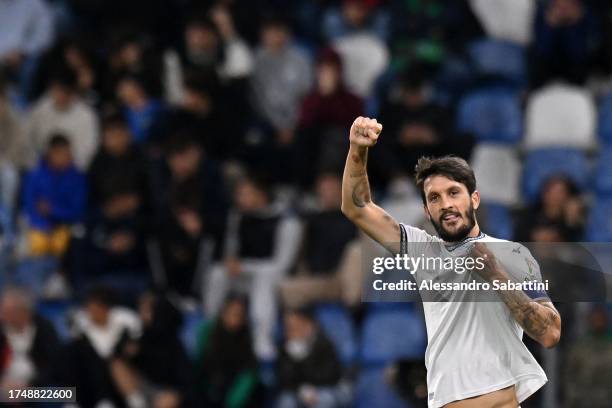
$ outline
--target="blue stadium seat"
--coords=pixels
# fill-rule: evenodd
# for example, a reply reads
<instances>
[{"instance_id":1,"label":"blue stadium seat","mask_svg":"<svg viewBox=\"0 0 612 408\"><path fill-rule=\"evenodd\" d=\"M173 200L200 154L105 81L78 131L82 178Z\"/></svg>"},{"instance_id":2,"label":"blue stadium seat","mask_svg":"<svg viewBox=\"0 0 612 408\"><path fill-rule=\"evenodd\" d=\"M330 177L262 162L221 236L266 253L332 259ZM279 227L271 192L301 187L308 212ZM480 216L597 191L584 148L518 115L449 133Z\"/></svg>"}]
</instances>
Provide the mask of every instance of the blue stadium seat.
<instances>
[{"instance_id":1,"label":"blue stadium seat","mask_svg":"<svg viewBox=\"0 0 612 408\"><path fill-rule=\"evenodd\" d=\"M607 198L612 197L612 145L600 152L596 168L594 172L594 184L595 191L599 197Z\"/></svg>"},{"instance_id":2,"label":"blue stadium seat","mask_svg":"<svg viewBox=\"0 0 612 408\"><path fill-rule=\"evenodd\" d=\"M406 408L409 406L407 402L403 401L392 387L385 379L384 368L373 368L362 370L357 381L355 396L356 408Z\"/></svg>"},{"instance_id":3,"label":"blue stadium seat","mask_svg":"<svg viewBox=\"0 0 612 408\"><path fill-rule=\"evenodd\" d=\"M500 204L490 203L485 203L484 207L486 219L484 225L486 229L484 233L497 238L511 240L513 236L513 229L514 231L512 215L508 207Z\"/></svg>"},{"instance_id":4,"label":"blue stadium seat","mask_svg":"<svg viewBox=\"0 0 612 408\"><path fill-rule=\"evenodd\" d=\"M602 99L602 100L599 106L599 116L598 131L600 139L603 143L607 145L612 146L612 92Z\"/></svg>"},{"instance_id":5,"label":"blue stadium seat","mask_svg":"<svg viewBox=\"0 0 612 408\"><path fill-rule=\"evenodd\" d=\"M70 337L69 313L70 309L73 305L69 302L63 301L41 301L36 306L37 313L50 322L54 327L60 339L66 342Z\"/></svg>"},{"instance_id":6,"label":"blue stadium seat","mask_svg":"<svg viewBox=\"0 0 612 408\"><path fill-rule=\"evenodd\" d=\"M343 363L347 365L353 362L357 353L357 345L355 328L351 317L347 309L341 305L331 304L323 304L315 307L315 316L322 329L334 344Z\"/></svg>"},{"instance_id":7,"label":"blue stadium seat","mask_svg":"<svg viewBox=\"0 0 612 408\"><path fill-rule=\"evenodd\" d=\"M544 182L553 175L563 175L569 178L580 188L586 188L589 172L589 168L587 159L582 151L565 148L551 148L549 149L541 149L532 151L527 155L523 169L523 192L524 196L527 200L532 202L537 200L539 192Z\"/></svg>"},{"instance_id":8,"label":"blue stadium seat","mask_svg":"<svg viewBox=\"0 0 612 408\"><path fill-rule=\"evenodd\" d=\"M197 336L198 330L201 324L205 321L204 317L201 312L197 311L187 312L183 313L183 324L180 332L180 336L184 346L189 356L193 358L196 354L197 340Z\"/></svg>"},{"instance_id":9,"label":"blue stadium seat","mask_svg":"<svg viewBox=\"0 0 612 408\"><path fill-rule=\"evenodd\" d=\"M607 198L605 199L601 198L595 202L594 206L590 212L585 237L587 241L596 242L612 242L612 198Z\"/></svg>"},{"instance_id":10,"label":"blue stadium seat","mask_svg":"<svg viewBox=\"0 0 612 408\"><path fill-rule=\"evenodd\" d=\"M401 358L421 358L424 353L426 342L426 332L424 323L421 317L421 312L407 308L399 309L388 309L370 309L363 323L360 350L360 361L366 365L377 365L386 364Z\"/></svg>"},{"instance_id":11,"label":"blue stadium seat","mask_svg":"<svg viewBox=\"0 0 612 408\"><path fill-rule=\"evenodd\" d=\"M488 76L499 77L510 81L517 85L522 85L526 83L526 63L525 52L523 48L513 43L492 39L481 39L470 44L468 51L473 65L477 72L482 76Z\"/></svg>"},{"instance_id":12,"label":"blue stadium seat","mask_svg":"<svg viewBox=\"0 0 612 408\"><path fill-rule=\"evenodd\" d=\"M503 88L492 88L475 91L465 96L461 101L458 109L457 126L460 131L473 133L478 140L514 144L519 142L522 136L523 128L523 119L521 110L515 93Z\"/></svg>"}]
</instances>

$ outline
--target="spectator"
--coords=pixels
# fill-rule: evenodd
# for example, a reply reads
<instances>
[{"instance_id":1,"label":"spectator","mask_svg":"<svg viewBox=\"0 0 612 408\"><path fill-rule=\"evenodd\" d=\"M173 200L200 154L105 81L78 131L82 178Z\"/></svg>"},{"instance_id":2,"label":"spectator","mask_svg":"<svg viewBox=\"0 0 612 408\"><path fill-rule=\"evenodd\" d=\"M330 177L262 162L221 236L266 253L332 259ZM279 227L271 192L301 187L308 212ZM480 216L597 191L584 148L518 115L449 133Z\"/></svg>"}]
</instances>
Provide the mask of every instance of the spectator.
<instances>
[{"instance_id":1,"label":"spectator","mask_svg":"<svg viewBox=\"0 0 612 408\"><path fill-rule=\"evenodd\" d=\"M210 18L197 16L188 22L185 29L185 48L183 58L185 68L189 70L208 71L213 70L223 79L228 80L244 78L250 74L253 64L253 59L250 49L237 33L234 27L232 18L225 7L217 6L210 12Z\"/></svg>"},{"instance_id":2,"label":"spectator","mask_svg":"<svg viewBox=\"0 0 612 408\"><path fill-rule=\"evenodd\" d=\"M238 182L234 191L234 208L228 218L223 263L215 265L210 271L204 297L206 311L210 315L216 315L220 309L223 299L231 288L237 289L246 288L250 294L252 327L254 331L255 351L259 359L268 360L276 356L272 338L276 311L276 287L292 266L301 240L301 228L299 223L284 207L281 203L273 202L271 192L264 183L253 178L247 178Z\"/></svg>"},{"instance_id":3,"label":"spectator","mask_svg":"<svg viewBox=\"0 0 612 408\"><path fill-rule=\"evenodd\" d=\"M612 390L609 386L612 364L612 337L610 332L609 317L604 305L593 308L588 316L589 328L589 333L572 345L568 353L567 362L564 372L564 383L563 390L565 391L566 407L575 408L587 406L596 408L608 406L612 395Z\"/></svg>"},{"instance_id":4,"label":"spectator","mask_svg":"<svg viewBox=\"0 0 612 408\"><path fill-rule=\"evenodd\" d=\"M305 310L287 311L284 316L284 329L285 339L279 352L278 372L279 386L281 392L276 404L278 408L303 406L324 407L336 407L345 406L347 395L340 385L342 369L333 344L318 327L311 313Z\"/></svg>"},{"instance_id":5,"label":"spectator","mask_svg":"<svg viewBox=\"0 0 612 408\"><path fill-rule=\"evenodd\" d=\"M123 106L123 111L132 135L136 143L143 143L148 141L157 123L163 120L166 110L164 103L152 96L151 92L147 89L147 85L144 77L132 74L128 74L119 79L117 86L117 95Z\"/></svg>"},{"instance_id":6,"label":"spectator","mask_svg":"<svg viewBox=\"0 0 612 408\"><path fill-rule=\"evenodd\" d=\"M276 142L286 146L292 142L294 131L298 118L299 105L303 97L311 87L312 75L309 61L295 46L291 45L290 29L287 23L279 19L269 19L263 25L261 33L261 44L256 53L254 69L252 77L253 97L253 105L257 107L259 113L274 129Z\"/></svg>"},{"instance_id":7,"label":"spectator","mask_svg":"<svg viewBox=\"0 0 612 408\"><path fill-rule=\"evenodd\" d=\"M540 87L550 80L559 79L566 80L580 85L584 83L593 64L593 59L602 41L598 25L587 2L580 0L551 0L539 3L536 15L532 51L532 74L531 83L533 87Z\"/></svg>"},{"instance_id":8,"label":"spectator","mask_svg":"<svg viewBox=\"0 0 612 408\"><path fill-rule=\"evenodd\" d=\"M345 130L357 116L361 115L364 109L363 102L359 97L347 90L342 79L342 61L338 53L330 48L326 48L319 55L316 68L316 86L305 98L302 104L298 128L298 138L296 142L296 160L298 167L298 179L305 185L310 185L313 181L313 175L322 169L330 170L337 169L339 173L343 167L345 156Z\"/></svg>"},{"instance_id":9,"label":"spectator","mask_svg":"<svg viewBox=\"0 0 612 408\"><path fill-rule=\"evenodd\" d=\"M37 315L34 309L34 300L26 290L14 287L5 287L0 298L0 337L5 338L7 349L8 357L4 372L0 369L0 389L4 391L11 388L38 387L56 385L57 378L56 365L56 359L60 350L60 344L56 333L52 325L42 317Z\"/></svg>"},{"instance_id":10,"label":"spectator","mask_svg":"<svg viewBox=\"0 0 612 408\"><path fill-rule=\"evenodd\" d=\"M438 156L452 153L467 158L473 144L467 136L462 140L458 140L454 133L452 117L448 111L429 99L426 79L420 71L415 69L406 72L401 78L399 97L397 101L389 100L382 106L380 115L381 121L385 126L386 139L381 139L383 149L379 154L388 156L387 167L378 171L388 178L399 173L412 175L418 158L425 156ZM383 161L379 156L378 160Z\"/></svg>"},{"instance_id":11,"label":"spectator","mask_svg":"<svg viewBox=\"0 0 612 408\"><path fill-rule=\"evenodd\" d=\"M257 372L257 362L253 353L250 329L248 321L247 300L239 295L228 295L218 317L207 322L199 329L197 347L197 372L198 386L204 405L212 407L242 407L257 406L261 404L256 393L258 383Z\"/></svg>"},{"instance_id":12,"label":"spectator","mask_svg":"<svg viewBox=\"0 0 612 408\"><path fill-rule=\"evenodd\" d=\"M86 193L85 177L73 164L70 141L64 136L57 134L51 136L47 151L37 167L27 175L24 190L24 209L30 228L28 235L31 254L35 256L53 255L60 256L66 252L70 238L70 225L81 221L85 211Z\"/></svg>"},{"instance_id":13,"label":"spectator","mask_svg":"<svg viewBox=\"0 0 612 408\"><path fill-rule=\"evenodd\" d=\"M585 220L584 213L584 204L580 197L580 193L576 185L570 180L563 176L553 176L543 184L538 202L519 214L515 235L518 241L528 241L535 240L542 232L540 227L551 226L558 234L562 241L576 241L581 239ZM546 240L551 235L539 236Z\"/></svg>"},{"instance_id":14,"label":"spectator","mask_svg":"<svg viewBox=\"0 0 612 408\"><path fill-rule=\"evenodd\" d=\"M382 41L388 41L390 34L390 16L386 10L379 7L381 2L378 0L343 0L340 8L330 8L325 14L323 18L322 28L325 39L331 41L347 35L352 32L366 30L374 33Z\"/></svg>"},{"instance_id":15,"label":"spectator","mask_svg":"<svg viewBox=\"0 0 612 408\"><path fill-rule=\"evenodd\" d=\"M351 24L362 29L347 32L333 40L331 44L340 54L345 63L344 70L344 78L350 90L365 98L372 92L376 79L386 70L390 55L385 41L380 38L379 34L370 27L362 28L368 18L371 0L344 0L343 9Z\"/></svg>"},{"instance_id":16,"label":"spectator","mask_svg":"<svg viewBox=\"0 0 612 408\"><path fill-rule=\"evenodd\" d=\"M128 341L122 345L118 354L112 361L111 370L114 381L130 408L159 407L176 408L190 406L189 398L191 383L190 374L192 370L191 365L178 333L182 323L182 316L167 298L149 293L145 293L141 298L139 310L140 318L143 324L143 334L139 339Z\"/></svg>"},{"instance_id":17,"label":"spectator","mask_svg":"<svg viewBox=\"0 0 612 408\"><path fill-rule=\"evenodd\" d=\"M20 118L12 107L8 99L6 78L0 73L0 184L1 188L0 195L0 202L4 210L11 214L15 206L19 180L18 174L20 170L26 166L27 162L23 126Z\"/></svg>"},{"instance_id":18,"label":"spectator","mask_svg":"<svg viewBox=\"0 0 612 408\"><path fill-rule=\"evenodd\" d=\"M164 271L168 288L182 295L194 295L194 285L199 286L197 271L203 243L210 239L219 242L225 217L225 188L216 164L205 157L197 141L189 138L175 140L169 147L167 162L168 170L160 175L154 195L157 199L156 216L157 237L160 244Z\"/></svg>"},{"instance_id":19,"label":"spectator","mask_svg":"<svg viewBox=\"0 0 612 408\"><path fill-rule=\"evenodd\" d=\"M6 67L14 73L18 74L29 57L36 57L52 43L54 35L54 22L52 11L47 3L42 0L9 0L0 2L0 66Z\"/></svg>"},{"instance_id":20,"label":"spectator","mask_svg":"<svg viewBox=\"0 0 612 408\"><path fill-rule=\"evenodd\" d=\"M180 104L169 111L166 121L162 122L153 132L151 141L156 150L155 155L159 156L163 147L177 138L192 137L197 139L207 156L217 160L226 159L235 147L232 142L235 137L234 127L231 122L238 123L240 119L233 116L230 120L223 103L231 101L222 98L219 94L220 92L213 79L203 75L190 75L185 79L183 95Z\"/></svg>"},{"instance_id":21,"label":"spectator","mask_svg":"<svg viewBox=\"0 0 612 408\"><path fill-rule=\"evenodd\" d=\"M81 289L88 281L105 276L113 276L116 283L123 280L126 285L146 286L150 281L145 273L148 269L145 245L145 237L147 230L148 203L149 201L147 171L143 155L138 147L134 145L131 134L123 116L119 114L111 114L104 119L102 144L95 156L88 173L89 191L89 209L86 221L86 233L84 239L78 241L71 249L71 265L74 284Z\"/></svg>"},{"instance_id":22,"label":"spectator","mask_svg":"<svg viewBox=\"0 0 612 408\"><path fill-rule=\"evenodd\" d=\"M152 39L131 27L127 28L120 25L112 28L113 32L109 46L110 52L103 90L103 100L107 102L116 100L118 84L125 76L134 76L142 80L151 96L155 98L161 97L164 90L163 85L171 85L162 83L166 73L162 55L153 47Z\"/></svg>"},{"instance_id":23,"label":"spectator","mask_svg":"<svg viewBox=\"0 0 612 408\"><path fill-rule=\"evenodd\" d=\"M10 359L10 350L5 334L0 332L0 378L3 378L4 373L8 366Z\"/></svg>"},{"instance_id":24,"label":"spectator","mask_svg":"<svg viewBox=\"0 0 612 408\"><path fill-rule=\"evenodd\" d=\"M357 232L353 226L340 211L341 201L341 179L335 174L323 174L317 178L316 189L319 206L317 210L305 216L305 221L303 247L295 276L284 281L281 286L281 292L284 304L290 307L302 307L314 302L343 300L352 305L360 301L361 278L358 269L345 268L343 260L347 255L348 244L357 237Z\"/></svg>"},{"instance_id":25,"label":"spectator","mask_svg":"<svg viewBox=\"0 0 612 408\"><path fill-rule=\"evenodd\" d=\"M66 135L72 147L76 166L81 170L86 170L95 152L98 142L98 122L94 111L78 96L78 87L76 75L72 70L65 68L55 72L52 76L47 93L37 101L29 114L27 126L27 136L30 142L31 156L36 157L46 149L48 142L52 135L59 132Z\"/></svg>"},{"instance_id":26,"label":"spectator","mask_svg":"<svg viewBox=\"0 0 612 408\"><path fill-rule=\"evenodd\" d=\"M137 314L126 308L113 305L112 294L106 288L98 287L89 291L83 304L83 308L75 313L72 324L73 339L67 344L62 366L63 372L63 383L67 386L76 387L79 391L76 396L78 405L90 407L103 406L110 404L117 406L123 406L124 401L117 386L113 380L111 372L111 363L121 348L122 344L140 337L142 329L140 320Z\"/></svg>"}]
</instances>

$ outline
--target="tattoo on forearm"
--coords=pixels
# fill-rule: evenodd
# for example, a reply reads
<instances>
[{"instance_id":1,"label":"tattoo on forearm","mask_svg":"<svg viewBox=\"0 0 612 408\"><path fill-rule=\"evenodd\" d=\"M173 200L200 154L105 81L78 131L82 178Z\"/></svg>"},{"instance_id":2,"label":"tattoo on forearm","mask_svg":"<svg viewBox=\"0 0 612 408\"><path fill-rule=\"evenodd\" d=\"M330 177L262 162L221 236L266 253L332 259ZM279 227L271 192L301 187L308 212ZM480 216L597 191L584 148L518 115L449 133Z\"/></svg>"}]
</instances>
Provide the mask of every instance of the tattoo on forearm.
<instances>
[{"instance_id":1,"label":"tattoo on forearm","mask_svg":"<svg viewBox=\"0 0 612 408\"><path fill-rule=\"evenodd\" d=\"M521 326L527 334L536 339L542 337L551 327L556 325L559 319L559 315L555 311L550 308L533 301L526 296L523 292L501 291L500 295L510 310L515 319Z\"/></svg>"}]
</instances>

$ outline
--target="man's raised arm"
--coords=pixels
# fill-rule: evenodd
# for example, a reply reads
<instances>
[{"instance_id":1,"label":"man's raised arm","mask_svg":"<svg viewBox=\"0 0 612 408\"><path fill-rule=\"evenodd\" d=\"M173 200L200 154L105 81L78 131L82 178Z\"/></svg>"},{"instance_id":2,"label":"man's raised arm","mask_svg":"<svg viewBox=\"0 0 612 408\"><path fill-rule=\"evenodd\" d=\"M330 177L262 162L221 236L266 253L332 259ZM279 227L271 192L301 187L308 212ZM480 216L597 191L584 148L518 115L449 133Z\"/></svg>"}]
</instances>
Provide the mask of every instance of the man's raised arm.
<instances>
[{"instance_id":1,"label":"man's raised arm","mask_svg":"<svg viewBox=\"0 0 612 408\"><path fill-rule=\"evenodd\" d=\"M349 135L350 147L343 175L342 194L342 212L365 233L394 253L399 250L400 232L399 224L381 208L372 202L366 167L367 161L368 149L375 145L382 130L382 125L374 119L359 117L352 124Z\"/></svg>"}]
</instances>

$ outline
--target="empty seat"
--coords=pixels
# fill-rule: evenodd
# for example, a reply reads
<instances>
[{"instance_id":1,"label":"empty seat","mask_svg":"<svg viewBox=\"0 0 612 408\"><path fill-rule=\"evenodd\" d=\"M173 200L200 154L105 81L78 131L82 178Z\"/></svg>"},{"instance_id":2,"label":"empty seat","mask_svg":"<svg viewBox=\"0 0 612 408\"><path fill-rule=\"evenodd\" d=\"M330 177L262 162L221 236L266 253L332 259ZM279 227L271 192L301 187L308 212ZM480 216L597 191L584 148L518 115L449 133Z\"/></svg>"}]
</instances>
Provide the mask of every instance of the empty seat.
<instances>
[{"instance_id":1,"label":"empty seat","mask_svg":"<svg viewBox=\"0 0 612 408\"><path fill-rule=\"evenodd\" d=\"M612 198L601 198L596 200L593 207L590 212L586 232L586 240L593 242L612 242Z\"/></svg>"},{"instance_id":2,"label":"empty seat","mask_svg":"<svg viewBox=\"0 0 612 408\"><path fill-rule=\"evenodd\" d=\"M337 353L344 364L349 364L353 362L356 356L357 350L357 346L356 335L353 321L347 309L341 305L329 304L316 306L315 312L316 318L322 329L336 347Z\"/></svg>"},{"instance_id":3,"label":"empty seat","mask_svg":"<svg viewBox=\"0 0 612 408\"><path fill-rule=\"evenodd\" d=\"M479 140L513 144L519 142L522 136L523 126L522 113L515 93L503 88L490 88L476 91L465 96L460 102L458 111L457 126L460 131L472 133Z\"/></svg>"},{"instance_id":4,"label":"empty seat","mask_svg":"<svg viewBox=\"0 0 612 408\"><path fill-rule=\"evenodd\" d=\"M183 323L180 332L180 337L187 353L192 358L196 356L196 354L198 331L201 326L204 322L204 317L198 310L193 312L187 312L183 313Z\"/></svg>"},{"instance_id":5,"label":"empty seat","mask_svg":"<svg viewBox=\"0 0 612 408\"><path fill-rule=\"evenodd\" d=\"M481 143L476 146L472 154L471 164L476 176L477 188L481 195L481 200L489 202L502 204L508 206L515 205L521 201L519 185L521 168L515 149L511 147L497 144Z\"/></svg>"},{"instance_id":6,"label":"empty seat","mask_svg":"<svg viewBox=\"0 0 612 408\"><path fill-rule=\"evenodd\" d=\"M557 148L555 149L543 149L534 151L528 154L525 160L523 171L523 190L524 198L532 202L536 200L542 186L550 177L558 175L566 176L576 184L579 188L583 189L587 184L589 173L588 163L587 159L582 151L571 149Z\"/></svg>"},{"instance_id":7,"label":"empty seat","mask_svg":"<svg viewBox=\"0 0 612 408\"><path fill-rule=\"evenodd\" d=\"M53 325L60 339L66 341L70 338L70 321L69 323L70 316L69 314L71 305L69 302L61 301L42 301L37 304L36 311Z\"/></svg>"},{"instance_id":8,"label":"empty seat","mask_svg":"<svg viewBox=\"0 0 612 408\"><path fill-rule=\"evenodd\" d=\"M526 70L525 53L524 48L510 42L486 38L472 43L469 47L468 52L474 68L480 76L489 76L502 78L513 82L520 85L526 83Z\"/></svg>"},{"instance_id":9,"label":"empty seat","mask_svg":"<svg viewBox=\"0 0 612 408\"><path fill-rule=\"evenodd\" d=\"M484 216L483 225L485 233L496 238L511 240L513 237L513 233L514 229L511 211L506 206L494 203L487 203L482 205Z\"/></svg>"},{"instance_id":10,"label":"empty seat","mask_svg":"<svg viewBox=\"0 0 612 408\"><path fill-rule=\"evenodd\" d=\"M391 384L387 380L385 376L384 367L379 368L373 368L362 370L359 375L357 382L355 393L355 406L359 408L407 408L409 404L402 400Z\"/></svg>"},{"instance_id":11,"label":"empty seat","mask_svg":"<svg viewBox=\"0 0 612 408\"><path fill-rule=\"evenodd\" d=\"M470 0L471 7L489 37L507 40L517 44L528 45L531 39L533 19L536 9L536 4L531 0Z\"/></svg>"},{"instance_id":12,"label":"empty seat","mask_svg":"<svg viewBox=\"0 0 612 408\"><path fill-rule=\"evenodd\" d=\"M612 197L612 146L611 146L601 151L598 159L596 168L594 172L595 192L601 197L608 198Z\"/></svg>"},{"instance_id":13,"label":"empty seat","mask_svg":"<svg viewBox=\"0 0 612 408\"><path fill-rule=\"evenodd\" d=\"M360 352L361 363L368 365L386 364L401 358L421 358L424 353L426 342L426 331L420 312L405 307L405 309L371 309L364 321L362 330Z\"/></svg>"},{"instance_id":14,"label":"empty seat","mask_svg":"<svg viewBox=\"0 0 612 408\"><path fill-rule=\"evenodd\" d=\"M526 124L525 147L530 150L548 147L569 147L581 149L589 149L595 146L595 133L596 111L594 103L590 94L582 88L563 84L553 84L534 93L529 100L526 111Z\"/></svg>"},{"instance_id":15,"label":"empty seat","mask_svg":"<svg viewBox=\"0 0 612 408\"><path fill-rule=\"evenodd\" d=\"M607 145L612 145L612 92L602 99L602 100L599 106L599 114L598 131L599 137L602 142Z\"/></svg>"}]
</instances>

